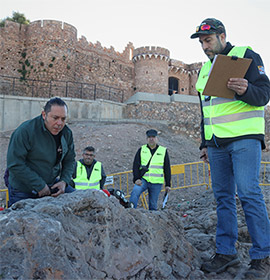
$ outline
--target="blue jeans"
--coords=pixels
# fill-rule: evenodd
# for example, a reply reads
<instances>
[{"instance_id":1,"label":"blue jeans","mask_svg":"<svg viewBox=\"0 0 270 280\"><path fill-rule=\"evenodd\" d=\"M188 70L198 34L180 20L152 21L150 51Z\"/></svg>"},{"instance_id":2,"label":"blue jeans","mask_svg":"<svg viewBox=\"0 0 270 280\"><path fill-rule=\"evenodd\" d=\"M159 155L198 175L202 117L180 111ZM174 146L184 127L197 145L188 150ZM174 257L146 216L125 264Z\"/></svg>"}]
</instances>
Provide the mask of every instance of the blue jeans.
<instances>
[{"instance_id":1,"label":"blue jeans","mask_svg":"<svg viewBox=\"0 0 270 280\"><path fill-rule=\"evenodd\" d=\"M131 193L130 202L132 202L134 204L134 208L136 208L140 196L144 191L148 190L149 206L149 210L157 210L157 204L159 195L163 184L153 184L143 179L142 180L142 185L140 186L135 184L133 189Z\"/></svg>"},{"instance_id":2,"label":"blue jeans","mask_svg":"<svg viewBox=\"0 0 270 280\"><path fill-rule=\"evenodd\" d=\"M21 200L26 199L32 198L33 199L40 198L37 193L33 192L34 193L27 193L18 191L13 189L11 185L9 183L8 187L9 199L8 203L8 207L9 207L16 202ZM67 185L65 189L65 193L70 193L75 191L76 190L69 185Z\"/></svg>"},{"instance_id":3,"label":"blue jeans","mask_svg":"<svg viewBox=\"0 0 270 280\"><path fill-rule=\"evenodd\" d=\"M270 255L270 224L264 200L259 184L259 174L261 158L261 141L254 139L245 139L233 142L223 147L207 147L211 170L212 186L217 204L217 220L216 241L217 253L229 255L236 254L235 244L238 238L237 218L236 201L235 196L237 187L237 193L243 208L248 229L253 245L249 252L251 259L261 259Z\"/></svg>"}]
</instances>

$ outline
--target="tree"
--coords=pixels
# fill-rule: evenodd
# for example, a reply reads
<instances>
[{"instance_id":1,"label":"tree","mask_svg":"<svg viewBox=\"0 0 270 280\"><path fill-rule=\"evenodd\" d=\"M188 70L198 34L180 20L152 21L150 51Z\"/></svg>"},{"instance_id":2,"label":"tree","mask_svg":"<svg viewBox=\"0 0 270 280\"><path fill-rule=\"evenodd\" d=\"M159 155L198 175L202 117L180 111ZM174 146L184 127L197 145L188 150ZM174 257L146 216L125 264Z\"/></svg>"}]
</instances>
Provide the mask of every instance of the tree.
<instances>
[{"instance_id":1,"label":"tree","mask_svg":"<svg viewBox=\"0 0 270 280\"><path fill-rule=\"evenodd\" d=\"M28 19L26 19L25 15L23 13L15 12L13 11L12 17L11 18L9 17L5 18L0 21L0 27L4 27L5 25L6 20L7 20L19 23L20 24L29 24L30 22L30 20Z\"/></svg>"}]
</instances>

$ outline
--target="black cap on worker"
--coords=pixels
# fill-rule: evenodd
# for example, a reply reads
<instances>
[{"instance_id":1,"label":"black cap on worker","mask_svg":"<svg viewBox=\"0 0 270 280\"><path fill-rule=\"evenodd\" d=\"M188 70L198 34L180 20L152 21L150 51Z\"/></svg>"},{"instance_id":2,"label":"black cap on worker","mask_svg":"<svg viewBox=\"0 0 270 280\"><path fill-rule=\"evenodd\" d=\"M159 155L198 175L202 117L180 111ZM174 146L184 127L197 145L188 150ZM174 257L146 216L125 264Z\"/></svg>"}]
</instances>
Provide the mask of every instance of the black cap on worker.
<instances>
[{"instance_id":1,"label":"black cap on worker","mask_svg":"<svg viewBox=\"0 0 270 280\"><path fill-rule=\"evenodd\" d=\"M225 28L222 22L214 18L206 18L198 27L197 25L196 32L193 34L192 34L190 38L192 39L197 38L201 35L210 34L219 34L224 33L226 34Z\"/></svg>"},{"instance_id":2,"label":"black cap on worker","mask_svg":"<svg viewBox=\"0 0 270 280\"><path fill-rule=\"evenodd\" d=\"M156 137L158 133L157 132L156 130L152 129L151 129L147 131L146 132L147 137Z\"/></svg>"}]
</instances>

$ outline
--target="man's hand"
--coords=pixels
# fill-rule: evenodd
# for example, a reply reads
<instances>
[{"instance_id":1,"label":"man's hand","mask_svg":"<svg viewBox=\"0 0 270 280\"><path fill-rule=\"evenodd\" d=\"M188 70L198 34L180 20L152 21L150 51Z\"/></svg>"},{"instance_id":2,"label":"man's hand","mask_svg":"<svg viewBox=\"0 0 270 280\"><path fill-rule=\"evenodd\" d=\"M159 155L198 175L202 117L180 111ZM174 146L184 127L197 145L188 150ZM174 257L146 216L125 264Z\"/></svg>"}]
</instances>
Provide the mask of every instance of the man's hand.
<instances>
[{"instance_id":1,"label":"man's hand","mask_svg":"<svg viewBox=\"0 0 270 280\"><path fill-rule=\"evenodd\" d=\"M51 192L48 186L47 187L47 183L44 188L40 191L39 190L38 194L39 197L50 196L51 194Z\"/></svg>"},{"instance_id":2,"label":"man's hand","mask_svg":"<svg viewBox=\"0 0 270 280\"><path fill-rule=\"evenodd\" d=\"M135 182L135 184L141 186L142 184L142 183L141 179L137 179Z\"/></svg>"},{"instance_id":3,"label":"man's hand","mask_svg":"<svg viewBox=\"0 0 270 280\"><path fill-rule=\"evenodd\" d=\"M231 78L228 80L227 87L230 89L234 91L239 95L243 95L246 91L248 87L248 81L246 79L240 78Z\"/></svg>"},{"instance_id":4,"label":"man's hand","mask_svg":"<svg viewBox=\"0 0 270 280\"><path fill-rule=\"evenodd\" d=\"M52 197L56 197L60 195L61 194L65 193L66 183L64 181L60 181L58 182L51 187L51 189L56 189L57 187L58 191L55 193L51 194Z\"/></svg>"},{"instance_id":5,"label":"man's hand","mask_svg":"<svg viewBox=\"0 0 270 280\"><path fill-rule=\"evenodd\" d=\"M167 191L168 193L171 189L171 187L167 186L165 188L166 193Z\"/></svg>"},{"instance_id":6,"label":"man's hand","mask_svg":"<svg viewBox=\"0 0 270 280\"><path fill-rule=\"evenodd\" d=\"M207 150L207 148L202 148L200 158L201 159L205 162L203 163L207 163L208 165L209 162Z\"/></svg>"}]
</instances>

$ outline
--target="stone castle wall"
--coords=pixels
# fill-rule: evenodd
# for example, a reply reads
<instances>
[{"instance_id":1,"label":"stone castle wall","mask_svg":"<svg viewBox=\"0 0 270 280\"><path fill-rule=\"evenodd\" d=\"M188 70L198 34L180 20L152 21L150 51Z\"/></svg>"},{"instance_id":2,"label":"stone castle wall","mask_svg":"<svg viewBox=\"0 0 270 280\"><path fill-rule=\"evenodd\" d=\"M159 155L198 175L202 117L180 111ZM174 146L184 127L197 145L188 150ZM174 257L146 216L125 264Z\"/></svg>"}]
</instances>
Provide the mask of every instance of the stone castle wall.
<instances>
[{"instance_id":1,"label":"stone castle wall","mask_svg":"<svg viewBox=\"0 0 270 280\"><path fill-rule=\"evenodd\" d=\"M168 63L170 54L168 50L163 48L155 47L143 47L135 50L134 53L133 60L135 67L135 78L136 92L152 92L160 94L168 94Z\"/></svg>"},{"instance_id":2,"label":"stone castle wall","mask_svg":"<svg viewBox=\"0 0 270 280\"><path fill-rule=\"evenodd\" d=\"M176 133L182 133L195 140L200 142L201 138L200 131L201 115L200 106L198 102L200 98L196 99L194 96L189 96L189 100L175 101L172 98L171 101L166 102L150 101L143 100L131 103L126 108L125 114L126 118L131 119L139 119L153 121L153 120L162 121L166 121L167 125L171 129ZM266 150L269 151L270 149L270 106L265 106L265 138ZM192 97L197 100L194 101L190 99Z\"/></svg>"},{"instance_id":3,"label":"stone castle wall","mask_svg":"<svg viewBox=\"0 0 270 280\"><path fill-rule=\"evenodd\" d=\"M22 25L7 20L5 27L0 27L0 39L1 43L0 54L0 75L20 78L23 82L28 79L45 81L47 82L52 80L61 81L67 81L83 83L102 84L119 89L124 93L124 100L126 100L135 93L141 91L159 93L165 94L168 93L168 78L172 76L179 79L179 93L186 94L194 94L193 87L197 77L197 72L202 64L196 64L188 65L176 60L171 60L169 50L159 47L142 47L135 49L132 43L128 43L125 49L122 53L115 51L113 47L109 48L105 48L98 42L94 44L87 42L86 37L81 37L78 41L76 28L69 24L53 20L40 20L29 23L29 25Z\"/></svg>"}]
</instances>

